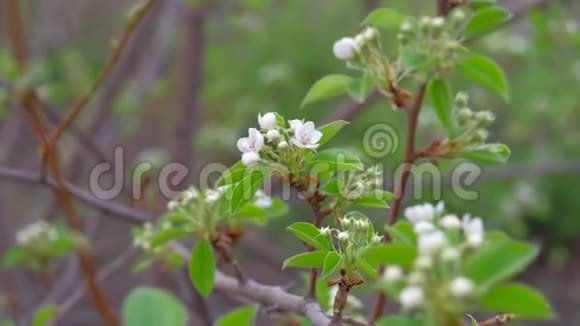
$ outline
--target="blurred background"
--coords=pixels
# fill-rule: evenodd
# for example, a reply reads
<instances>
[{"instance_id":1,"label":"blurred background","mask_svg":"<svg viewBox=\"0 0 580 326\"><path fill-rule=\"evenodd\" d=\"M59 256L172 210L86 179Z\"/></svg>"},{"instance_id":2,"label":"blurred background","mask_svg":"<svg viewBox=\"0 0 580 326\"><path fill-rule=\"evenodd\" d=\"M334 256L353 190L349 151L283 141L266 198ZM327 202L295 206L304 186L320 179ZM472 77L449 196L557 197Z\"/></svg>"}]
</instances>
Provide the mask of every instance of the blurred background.
<instances>
[{"instance_id":1,"label":"blurred background","mask_svg":"<svg viewBox=\"0 0 580 326\"><path fill-rule=\"evenodd\" d=\"M126 172L142 160L169 160L184 163L193 170L185 185L199 181L198 172L209 163L234 164L240 157L234 143L256 122L257 113L276 111L288 118L304 118L320 123L341 118L352 122L333 141L333 145L354 149L364 155L362 140L367 129L377 123L387 123L400 133L404 132L403 115L391 109L383 98L371 98L361 105L342 98L298 110L299 103L313 82L329 73L349 73L342 63L332 56L332 45L339 37L357 34L360 22L374 7L387 6L412 15L433 15L435 1L403 0L282 0L159 1L137 29L126 50L101 88L60 142L62 161L67 179L81 189L88 189L90 171L99 162L112 161L115 147L122 146ZM500 228L517 237L529 239L542 245L542 255L522 278L545 291L561 317L549 325L574 325L580 321L580 214L580 110L580 3L576 1L500 0L500 4L514 12L515 18L504 28L470 44L496 60L505 70L512 90L509 103L454 76L453 91L468 91L473 110L491 110L498 116L490 138L508 144L513 154L506 165L482 166L483 173L469 189L478 192L478 199L465 201L443 188L441 193L426 191L407 202L445 200L450 212L470 212L483 217L489 228ZM60 120L77 95L90 85L121 32L130 8L137 2L130 0L64 0L20 1L31 55L31 69L20 79L10 47L4 13L6 0L0 2L0 256L15 243L16 231L40 218L58 222L62 216L49 189L33 183L40 167L37 144L24 113L12 99L14 87L32 84L38 91L49 126ZM284 228L292 221L310 219L306 205L296 201L287 216L270 221L265 228L247 230L237 253L247 274L266 283L302 285L297 271L279 271L283 259L303 248ZM35 273L18 269L0 270L0 319L25 316L43 302L64 301L81 285L74 257L63 258L52 280L47 281ZM109 266L130 243L131 224L93 206L79 203L78 210L100 266ZM159 270L135 275L129 263L110 274L103 288L118 308L127 292L137 284L153 284L170 288L194 307L199 298L185 289L187 282L183 275L171 275ZM63 320L62 325L100 325L87 299L82 299ZM131 202L129 186L114 201L159 213L163 212L166 199L160 199L155 189L147 189L148 197L141 203ZM424 145L443 134L427 102L420 118L419 142ZM385 187L392 187L392 174L402 156L402 145L384 158L367 157L368 162L382 162L385 167ZM217 293L209 297L209 316L218 316L238 303ZM395 35L384 35L384 51L392 53L396 48ZM379 226L387 213L375 210L367 212ZM28 184L9 177L18 171L33 177ZM443 175L452 170L454 162L441 165ZM124 180L130 186L132 176L128 172Z\"/></svg>"}]
</instances>

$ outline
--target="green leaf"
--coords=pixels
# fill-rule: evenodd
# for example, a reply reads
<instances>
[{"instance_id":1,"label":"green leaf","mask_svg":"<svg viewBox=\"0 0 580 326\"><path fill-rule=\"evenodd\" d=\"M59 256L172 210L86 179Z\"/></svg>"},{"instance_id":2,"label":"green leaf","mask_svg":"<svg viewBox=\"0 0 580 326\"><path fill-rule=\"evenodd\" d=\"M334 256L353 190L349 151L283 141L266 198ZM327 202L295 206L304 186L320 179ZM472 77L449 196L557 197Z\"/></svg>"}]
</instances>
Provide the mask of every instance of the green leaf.
<instances>
[{"instance_id":1,"label":"green leaf","mask_svg":"<svg viewBox=\"0 0 580 326\"><path fill-rule=\"evenodd\" d=\"M361 273L374 279L376 279L378 276L376 268L375 268L369 264L366 260L361 258L362 257L358 257L356 260L356 266Z\"/></svg>"},{"instance_id":2,"label":"green leaf","mask_svg":"<svg viewBox=\"0 0 580 326\"><path fill-rule=\"evenodd\" d=\"M282 269L289 267L306 268L318 268L323 266L325 258L329 251L315 251L303 253L293 256L289 258L284 261Z\"/></svg>"},{"instance_id":3,"label":"green leaf","mask_svg":"<svg viewBox=\"0 0 580 326\"><path fill-rule=\"evenodd\" d=\"M365 73L362 78L356 79L351 79L347 84L346 89L347 87L347 92L351 97L354 100L359 103L363 103L367 97L370 92L374 89L375 82L370 74Z\"/></svg>"},{"instance_id":4,"label":"green leaf","mask_svg":"<svg viewBox=\"0 0 580 326\"><path fill-rule=\"evenodd\" d=\"M525 267L529 265L537 255L539 250L536 246L529 244L512 240L500 240L489 243L486 243L483 247L476 251L473 256L469 257L464 264L464 272L467 277L471 278L480 289L485 289L497 283L508 279L523 271Z\"/></svg>"},{"instance_id":5,"label":"green leaf","mask_svg":"<svg viewBox=\"0 0 580 326\"><path fill-rule=\"evenodd\" d=\"M510 12L498 7L492 7L477 11L468 23L465 29L464 34L466 38L471 38L475 36L487 33L497 28L511 19L512 16Z\"/></svg>"},{"instance_id":6,"label":"green leaf","mask_svg":"<svg viewBox=\"0 0 580 326\"><path fill-rule=\"evenodd\" d=\"M407 245L412 247L416 247L417 243L417 237L414 231L412 225L405 221L399 221L391 226L386 226L386 230L389 235L393 241L393 243L398 243Z\"/></svg>"},{"instance_id":7,"label":"green leaf","mask_svg":"<svg viewBox=\"0 0 580 326\"><path fill-rule=\"evenodd\" d=\"M444 80L438 79L434 79L429 83L428 90L435 112L439 120L449 135L455 135L455 122L453 116L453 105L451 95L447 85Z\"/></svg>"},{"instance_id":8,"label":"green leaf","mask_svg":"<svg viewBox=\"0 0 580 326\"><path fill-rule=\"evenodd\" d=\"M246 175L247 177L248 169L241 163L243 162L239 161L233 165L227 170L225 171L219 179L216 184L217 187L226 185L233 184L240 182Z\"/></svg>"},{"instance_id":9,"label":"green leaf","mask_svg":"<svg viewBox=\"0 0 580 326\"><path fill-rule=\"evenodd\" d=\"M244 205L236 212L235 217L239 219L249 220L250 221L255 222L260 224L266 222L267 218L267 213L265 209L258 207L251 203L247 203L249 204Z\"/></svg>"},{"instance_id":10,"label":"green leaf","mask_svg":"<svg viewBox=\"0 0 580 326\"><path fill-rule=\"evenodd\" d=\"M488 163L504 163L508 160L511 153L510 149L506 145L505 144L494 144L486 144L468 148L457 154L461 157L476 161Z\"/></svg>"},{"instance_id":11,"label":"green leaf","mask_svg":"<svg viewBox=\"0 0 580 326\"><path fill-rule=\"evenodd\" d=\"M161 230L152 238L151 243L153 248L161 246L172 240L176 240L181 239L189 233L183 229L177 228L170 228L172 229Z\"/></svg>"},{"instance_id":12,"label":"green leaf","mask_svg":"<svg viewBox=\"0 0 580 326\"><path fill-rule=\"evenodd\" d=\"M196 246L193 250L189 266L189 273L190 279L195 288L206 298L211 292L214 286L215 276L215 263L212 249L208 239L204 238L198 242Z\"/></svg>"},{"instance_id":13,"label":"green leaf","mask_svg":"<svg viewBox=\"0 0 580 326\"><path fill-rule=\"evenodd\" d=\"M316 82L311 88L308 92L306 96L301 103L300 108L303 108L307 105L343 94L346 92L348 83L353 79L349 76L336 74L325 76Z\"/></svg>"},{"instance_id":14,"label":"green leaf","mask_svg":"<svg viewBox=\"0 0 580 326\"><path fill-rule=\"evenodd\" d=\"M422 326L426 325L425 321L420 318L415 318L399 316L389 316L379 319L375 324L375 326Z\"/></svg>"},{"instance_id":15,"label":"green leaf","mask_svg":"<svg viewBox=\"0 0 580 326\"><path fill-rule=\"evenodd\" d=\"M470 6L475 9L480 9L489 7L494 5L497 4L497 0L470 0L469 3Z\"/></svg>"},{"instance_id":16,"label":"green leaf","mask_svg":"<svg viewBox=\"0 0 580 326\"><path fill-rule=\"evenodd\" d=\"M387 8L383 8L372 11L363 21L362 25L372 25L380 28L387 29L398 29L403 21L405 17L398 12Z\"/></svg>"},{"instance_id":17,"label":"green leaf","mask_svg":"<svg viewBox=\"0 0 580 326\"><path fill-rule=\"evenodd\" d=\"M243 326L248 325L246 326L252 325L252 322L258 310L258 305L251 305L236 309L230 312L218 320L215 325L218 326Z\"/></svg>"},{"instance_id":18,"label":"green leaf","mask_svg":"<svg viewBox=\"0 0 580 326\"><path fill-rule=\"evenodd\" d=\"M46 305L42 307L36 312L32 321L32 326L44 326L49 324L50 322L54 317L57 310L57 306L55 305Z\"/></svg>"},{"instance_id":19,"label":"green leaf","mask_svg":"<svg viewBox=\"0 0 580 326\"><path fill-rule=\"evenodd\" d=\"M467 316L470 320L471 322L471 326L479 326L479 324L477 320L471 315L467 314Z\"/></svg>"},{"instance_id":20,"label":"green leaf","mask_svg":"<svg viewBox=\"0 0 580 326\"><path fill-rule=\"evenodd\" d=\"M340 195L341 192L340 189L338 182L336 179L333 179L319 189L321 189L323 191L328 194L336 196Z\"/></svg>"},{"instance_id":21,"label":"green leaf","mask_svg":"<svg viewBox=\"0 0 580 326\"><path fill-rule=\"evenodd\" d=\"M330 243L327 237L321 235L320 230L312 224L303 222L298 222L289 226L287 229L294 233L295 236L307 244L321 250L330 250Z\"/></svg>"},{"instance_id":22,"label":"green leaf","mask_svg":"<svg viewBox=\"0 0 580 326\"><path fill-rule=\"evenodd\" d=\"M375 267L382 265L398 265L406 269L412 268L413 262L417 255L416 249L404 244L390 243L382 244L371 247L362 251L361 257L367 260L369 264Z\"/></svg>"},{"instance_id":23,"label":"green leaf","mask_svg":"<svg viewBox=\"0 0 580 326\"><path fill-rule=\"evenodd\" d=\"M319 127L318 129L323 135L319 142L318 141L319 146L321 146L325 144L333 138L342 128L346 126L349 122L342 120L337 120Z\"/></svg>"},{"instance_id":24,"label":"green leaf","mask_svg":"<svg viewBox=\"0 0 580 326\"><path fill-rule=\"evenodd\" d=\"M415 71L419 70L424 67L427 63L428 57L422 52L415 48L409 47L403 47L400 54L400 59L405 69L409 71Z\"/></svg>"},{"instance_id":25,"label":"green leaf","mask_svg":"<svg viewBox=\"0 0 580 326\"><path fill-rule=\"evenodd\" d=\"M359 206L370 208L388 208L389 206L384 199L376 198L376 197L372 195L368 196L364 196L353 201L353 204Z\"/></svg>"},{"instance_id":26,"label":"green leaf","mask_svg":"<svg viewBox=\"0 0 580 326\"><path fill-rule=\"evenodd\" d=\"M339 149L331 149L320 152L310 159L309 164L328 164L328 170L357 170L362 171L364 167L359 157L355 154L351 152L345 150Z\"/></svg>"},{"instance_id":27,"label":"green leaf","mask_svg":"<svg viewBox=\"0 0 580 326\"><path fill-rule=\"evenodd\" d=\"M503 70L492 60L484 56L471 56L462 60L457 63L457 69L467 77L481 86L490 90L501 96L504 100L509 101L509 87Z\"/></svg>"},{"instance_id":28,"label":"green leaf","mask_svg":"<svg viewBox=\"0 0 580 326\"><path fill-rule=\"evenodd\" d=\"M124 301L122 309L122 318L124 326L157 326L161 325L182 326L186 325L187 317L187 311L183 304L169 292L164 290L148 287L138 287L131 291Z\"/></svg>"},{"instance_id":29,"label":"green leaf","mask_svg":"<svg viewBox=\"0 0 580 326\"><path fill-rule=\"evenodd\" d=\"M321 278L324 280L328 279L337 270L341 264L341 256L340 256L334 251L330 251L326 256L323 263L322 272Z\"/></svg>"},{"instance_id":30,"label":"green leaf","mask_svg":"<svg viewBox=\"0 0 580 326\"><path fill-rule=\"evenodd\" d=\"M147 258L139 261L133 266L132 271L134 273L140 273L146 270L152 266L155 261L151 258Z\"/></svg>"},{"instance_id":31,"label":"green leaf","mask_svg":"<svg viewBox=\"0 0 580 326\"><path fill-rule=\"evenodd\" d=\"M480 306L483 310L496 313L506 313L515 314L518 319L542 320L551 319L555 317L554 311L541 292L522 284L511 283L498 286L492 289L480 298Z\"/></svg>"},{"instance_id":32,"label":"green leaf","mask_svg":"<svg viewBox=\"0 0 580 326\"><path fill-rule=\"evenodd\" d=\"M234 214L245 204L255 197L255 193L261 186L264 175L261 171L255 171L245 177L239 182L235 186L231 193L230 206L230 213Z\"/></svg>"},{"instance_id":33,"label":"green leaf","mask_svg":"<svg viewBox=\"0 0 580 326\"><path fill-rule=\"evenodd\" d=\"M20 247L14 247L9 249L3 257L2 260L2 264L4 268L11 268L23 262L29 258L30 256L28 252L24 249Z\"/></svg>"}]
</instances>

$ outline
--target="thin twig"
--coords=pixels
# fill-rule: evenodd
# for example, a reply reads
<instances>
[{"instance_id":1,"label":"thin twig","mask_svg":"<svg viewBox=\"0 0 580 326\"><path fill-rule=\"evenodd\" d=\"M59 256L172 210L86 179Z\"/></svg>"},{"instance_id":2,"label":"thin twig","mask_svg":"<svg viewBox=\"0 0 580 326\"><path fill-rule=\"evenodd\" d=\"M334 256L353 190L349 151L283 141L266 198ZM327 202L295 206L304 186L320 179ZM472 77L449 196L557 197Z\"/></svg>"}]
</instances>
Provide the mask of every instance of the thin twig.
<instances>
[{"instance_id":1,"label":"thin twig","mask_svg":"<svg viewBox=\"0 0 580 326\"><path fill-rule=\"evenodd\" d=\"M114 326L120 325L97 280L95 264L88 249L84 248L78 248L77 252L82 273L91 298L106 325ZM68 226L72 229L82 234L82 229L74 208L72 197L70 193L65 186L60 168L58 154L55 149L48 145L46 153L46 162L48 170L55 180L55 186L53 189L57 199L63 211L63 214ZM19 5L17 0L7 0L7 18L15 57L18 64L18 69L21 75L26 71L28 64L28 56L26 46L26 40L23 28ZM22 94L20 100L30 119L30 123L36 135L41 146L47 146L47 130L39 110L37 98L32 89L25 89Z\"/></svg>"},{"instance_id":2,"label":"thin twig","mask_svg":"<svg viewBox=\"0 0 580 326\"><path fill-rule=\"evenodd\" d=\"M513 314L503 314L505 315L501 315L495 316L495 317L485 321L479 322L478 326L493 326L502 325L509 322L513 320L514 316Z\"/></svg>"}]
</instances>

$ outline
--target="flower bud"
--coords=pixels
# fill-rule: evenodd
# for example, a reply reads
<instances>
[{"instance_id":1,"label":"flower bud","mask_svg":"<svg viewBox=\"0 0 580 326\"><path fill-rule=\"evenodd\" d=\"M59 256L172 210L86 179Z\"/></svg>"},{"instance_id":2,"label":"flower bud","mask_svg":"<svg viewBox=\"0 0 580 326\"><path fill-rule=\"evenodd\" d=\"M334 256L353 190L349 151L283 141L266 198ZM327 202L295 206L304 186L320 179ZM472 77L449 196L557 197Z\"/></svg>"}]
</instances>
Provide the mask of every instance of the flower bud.
<instances>
[{"instance_id":1,"label":"flower bud","mask_svg":"<svg viewBox=\"0 0 580 326\"><path fill-rule=\"evenodd\" d=\"M363 48L366 44L366 40L362 34L357 34L354 39L356 44L359 49Z\"/></svg>"},{"instance_id":2,"label":"flower bud","mask_svg":"<svg viewBox=\"0 0 580 326\"><path fill-rule=\"evenodd\" d=\"M460 9L455 9L457 10L454 10L451 16L452 20L455 22L459 23L463 22L466 16L466 15L464 11Z\"/></svg>"},{"instance_id":3,"label":"flower bud","mask_svg":"<svg viewBox=\"0 0 580 326\"><path fill-rule=\"evenodd\" d=\"M357 43L353 38L348 37L344 37L334 43L333 48L333 52L336 58L340 60L347 61L354 59L356 55L359 50Z\"/></svg>"},{"instance_id":4,"label":"flower bud","mask_svg":"<svg viewBox=\"0 0 580 326\"><path fill-rule=\"evenodd\" d=\"M275 129L271 129L273 130L269 130L266 134L266 138L270 141L273 141L279 138L280 137L280 133Z\"/></svg>"},{"instance_id":5,"label":"flower bud","mask_svg":"<svg viewBox=\"0 0 580 326\"><path fill-rule=\"evenodd\" d=\"M466 108L469 100L469 96L464 92L458 92L456 96L454 102L456 107L461 108Z\"/></svg>"},{"instance_id":6,"label":"flower bud","mask_svg":"<svg viewBox=\"0 0 580 326\"><path fill-rule=\"evenodd\" d=\"M252 167L256 165L260 159L260 157L258 153L254 152L248 152L243 154L241 160L243 165L247 167Z\"/></svg>"},{"instance_id":7,"label":"flower bud","mask_svg":"<svg viewBox=\"0 0 580 326\"><path fill-rule=\"evenodd\" d=\"M403 277L403 271L400 267L395 265L390 265L392 266L386 266L386 267L383 274L383 280L388 283L394 283L400 281Z\"/></svg>"},{"instance_id":8,"label":"flower bud","mask_svg":"<svg viewBox=\"0 0 580 326\"><path fill-rule=\"evenodd\" d=\"M468 108L462 108L457 111L457 115L459 124L464 125L468 123L472 118L474 114L472 110Z\"/></svg>"},{"instance_id":9,"label":"flower bud","mask_svg":"<svg viewBox=\"0 0 580 326\"><path fill-rule=\"evenodd\" d=\"M410 273L407 280L410 285L420 285L424 283L425 279L424 275L422 273L418 272L414 272Z\"/></svg>"},{"instance_id":10,"label":"flower bud","mask_svg":"<svg viewBox=\"0 0 580 326\"><path fill-rule=\"evenodd\" d=\"M323 227L320 229L320 233L322 236L326 236L330 235L330 231L331 232L329 227Z\"/></svg>"},{"instance_id":11,"label":"flower bud","mask_svg":"<svg viewBox=\"0 0 580 326\"><path fill-rule=\"evenodd\" d=\"M449 289L452 295L458 298L463 298L470 295L473 291L473 284L471 280L465 277L464 277L459 276L452 280L449 286Z\"/></svg>"},{"instance_id":12,"label":"flower bud","mask_svg":"<svg viewBox=\"0 0 580 326\"><path fill-rule=\"evenodd\" d=\"M401 32L406 33L411 32L413 28L412 22L406 21L402 23L400 27Z\"/></svg>"},{"instance_id":13,"label":"flower bud","mask_svg":"<svg viewBox=\"0 0 580 326\"><path fill-rule=\"evenodd\" d=\"M338 240L341 241L347 241L349 238L349 234L346 232L339 232L337 236Z\"/></svg>"},{"instance_id":14,"label":"flower bud","mask_svg":"<svg viewBox=\"0 0 580 326\"><path fill-rule=\"evenodd\" d=\"M458 249L451 247L447 247L449 248L444 249L442 253L441 254L441 259L445 262L452 262L457 261L460 257L460 253Z\"/></svg>"},{"instance_id":15,"label":"flower bud","mask_svg":"<svg viewBox=\"0 0 580 326\"><path fill-rule=\"evenodd\" d=\"M341 223L344 229L345 227L345 229L349 228L352 223L352 220L349 218L344 218Z\"/></svg>"},{"instance_id":16,"label":"flower bud","mask_svg":"<svg viewBox=\"0 0 580 326\"><path fill-rule=\"evenodd\" d=\"M482 143L486 141L489 136L489 132L487 130L480 128L476 130L473 136L473 142L478 143Z\"/></svg>"},{"instance_id":17,"label":"flower bud","mask_svg":"<svg viewBox=\"0 0 580 326\"><path fill-rule=\"evenodd\" d=\"M364 30L363 35L364 37L367 41L371 41L375 39L378 33L377 29L373 27L368 27Z\"/></svg>"},{"instance_id":18,"label":"flower bud","mask_svg":"<svg viewBox=\"0 0 580 326\"><path fill-rule=\"evenodd\" d=\"M382 242L383 241L383 237L377 234L374 234L372 240L372 244L378 244Z\"/></svg>"},{"instance_id":19,"label":"flower bud","mask_svg":"<svg viewBox=\"0 0 580 326\"><path fill-rule=\"evenodd\" d=\"M425 270L430 269L433 265L433 261L431 257L429 256L419 256L415 261L415 265L418 269Z\"/></svg>"},{"instance_id":20,"label":"flower bud","mask_svg":"<svg viewBox=\"0 0 580 326\"><path fill-rule=\"evenodd\" d=\"M278 149L284 149L288 147L288 143L285 141L281 141L278 145Z\"/></svg>"},{"instance_id":21,"label":"flower bud","mask_svg":"<svg viewBox=\"0 0 580 326\"><path fill-rule=\"evenodd\" d=\"M169 211L176 210L179 206L178 202L174 200L170 200L167 205L167 208Z\"/></svg>"},{"instance_id":22,"label":"flower bud","mask_svg":"<svg viewBox=\"0 0 580 326\"><path fill-rule=\"evenodd\" d=\"M434 230L436 228L435 227L431 222L421 221L414 225L414 232L417 234L421 234L429 232Z\"/></svg>"},{"instance_id":23,"label":"flower bud","mask_svg":"<svg viewBox=\"0 0 580 326\"><path fill-rule=\"evenodd\" d=\"M275 128L277 125L277 121L276 116L273 112L269 112L265 114L263 115L265 116L258 115L258 122L260 126L261 129L269 130Z\"/></svg>"},{"instance_id":24,"label":"flower bud","mask_svg":"<svg viewBox=\"0 0 580 326\"><path fill-rule=\"evenodd\" d=\"M422 305L424 300L424 294L423 290L419 287L415 286L411 286L402 290L399 296L399 300L403 308L407 309L414 308L418 307Z\"/></svg>"},{"instance_id":25,"label":"flower bud","mask_svg":"<svg viewBox=\"0 0 580 326\"><path fill-rule=\"evenodd\" d=\"M355 223L355 227L357 231L359 231L363 232L367 230L368 230L368 222L363 220L356 220Z\"/></svg>"},{"instance_id":26,"label":"flower bud","mask_svg":"<svg viewBox=\"0 0 580 326\"><path fill-rule=\"evenodd\" d=\"M441 29L445 24L445 19L442 17L435 17L431 19L430 25L435 29Z\"/></svg>"},{"instance_id":27,"label":"flower bud","mask_svg":"<svg viewBox=\"0 0 580 326\"><path fill-rule=\"evenodd\" d=\"M439 225L445 229L452 230L458 229L461 228L461 222L457 216L452 214L450 214L442 217L440 221L439 220Z\"/></svg>"},{"instance_id":28,"label":"flower bud","mask_svg":"<svg viewBox=\"0 0 580 326\"><path fill-rule=\"evenodd\" d=\"M482 124L486 126L492 123L495 119L495 115L490 111L480 111L475 114L475 120Z\"/></svg>"}]
</instances>

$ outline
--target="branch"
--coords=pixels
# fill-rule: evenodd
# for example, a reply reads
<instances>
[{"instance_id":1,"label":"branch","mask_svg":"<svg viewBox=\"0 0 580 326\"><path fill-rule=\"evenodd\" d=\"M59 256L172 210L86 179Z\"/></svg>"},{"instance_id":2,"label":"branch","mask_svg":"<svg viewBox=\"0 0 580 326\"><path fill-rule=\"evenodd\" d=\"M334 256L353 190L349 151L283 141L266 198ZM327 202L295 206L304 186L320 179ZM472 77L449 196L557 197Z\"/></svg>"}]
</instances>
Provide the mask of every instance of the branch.
<instances>
[{"instance_id":1,"label":"branch","mask_svg":"<svg viewBox=\"0 0 580 326\"><path fill-rule=\"evenodd\" d=\"M248 278L242 286L235 278L228 276L216 270L215 279L215 290L225 293L229 296L238 296L246 298L254 302L269 306L274 306L279 309L296 313L303 315L308 318L313 326L326 326L330 323L330 319L322 312L320 306L315 302L293 294L286 292L282 287L265 285L256 282ZM172 243L171 246L176 252L186 260L190 260L190 250L177 243Z\"/></svg>"},{"instance_id":2,"label":"branch","mask_svg":"<svg viewBox=\"0 0 580 326\"><path fill-rule=\"evenodd\" d=\"M502 325L509 322L509 321L513 320L514 316L513 314L503 314L505 315L500 315L496 316L493 318L479 323L478 325L481 326L491 326Z\"/></svg>"},{"instance_id":3,"label":"branch","mask_svg":"<svg viewBox=\"0 0 580 326\"><path fill-rule=\"evenodd\" d=\"M94 94L101 85L118 60L119 60L133 32L146 15L156 0L147 0L142 6L129 20L119 42L110 55L105 64L87 91L79 96L63 119L51 133L48 138L50 147L55 144L55 143L65 130L74 120L90 100Z\"/></svg>"}]
</instances>

